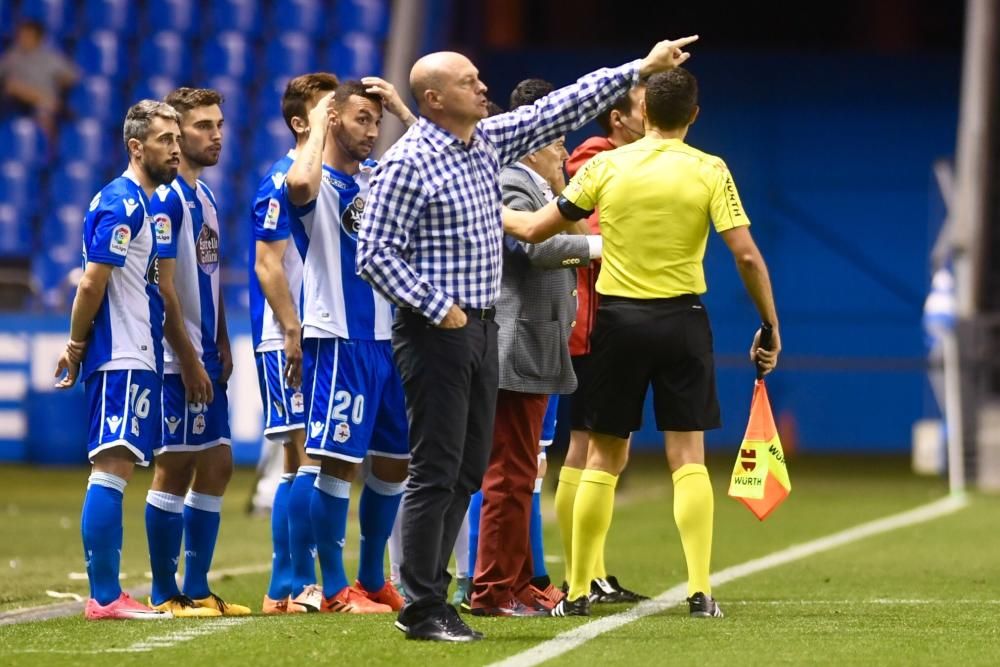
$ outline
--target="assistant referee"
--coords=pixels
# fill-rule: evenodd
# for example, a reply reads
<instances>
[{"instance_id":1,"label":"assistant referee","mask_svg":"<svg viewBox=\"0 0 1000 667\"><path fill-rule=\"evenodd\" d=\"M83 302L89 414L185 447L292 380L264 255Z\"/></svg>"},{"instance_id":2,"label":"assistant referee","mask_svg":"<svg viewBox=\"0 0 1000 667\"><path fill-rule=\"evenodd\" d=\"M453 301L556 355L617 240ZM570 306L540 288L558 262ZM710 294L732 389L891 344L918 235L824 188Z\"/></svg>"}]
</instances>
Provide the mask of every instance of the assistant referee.
<instances>
[{"instance_id":1,"label":"assistant referee","mask_svg":"<svg viewBox=\"0 0 1000 667\"><path fill-rule=\"evenodd\" d=\"M711 222L735 257L741 278L762 319L774 328L771 350L760 349L756 332L750 355L767 373L775 367L780 347L778 321L766 265L749 232L749 222L730 173L724 161L685 144L685 136L699 113L697 82L691 72L678 68L650 77L642 106L646 132L642 140L596 156L579 171L557 201L534 213L504 211L506 232L535 242L600 209L603 241L603 269L595 287L602 297L591 341L593 379L588 396L588 421L592 432L586 466L574 505L571 578L567 598L552 611L553 615L589 615L589 573L606 537L612 514L616 482L627 460L627 437L641 426L644 397L652 384L657 428L665 433L667 458L674 485L674 515L687 562L689 611L695 617L723 616L711 593L709 578L714 507L712 490L704 459L704 431L720 427L711 330L706 310L698 296L706 291L703 260Z\"/></svg>"}]
</instances>

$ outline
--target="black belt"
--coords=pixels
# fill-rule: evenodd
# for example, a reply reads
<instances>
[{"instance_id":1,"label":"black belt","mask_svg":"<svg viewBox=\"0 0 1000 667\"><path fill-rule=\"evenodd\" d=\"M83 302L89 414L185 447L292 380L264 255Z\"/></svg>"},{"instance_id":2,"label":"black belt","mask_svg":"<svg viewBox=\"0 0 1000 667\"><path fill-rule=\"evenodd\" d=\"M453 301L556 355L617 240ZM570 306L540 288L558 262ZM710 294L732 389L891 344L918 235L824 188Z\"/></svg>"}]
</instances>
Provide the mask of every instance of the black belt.
<instances>
[{"instance_id":1,"label":"black belt","mask_svg":"<svg viewBox=\"0 0 1000 667\"><path fill-rule=\"evenodd\" d=\"M495 319L496 311L496 307L482 308L477 308L463 307L462 310L467 314L468 318L488 321L492 321Z\"/></svg>"}]
</instances>

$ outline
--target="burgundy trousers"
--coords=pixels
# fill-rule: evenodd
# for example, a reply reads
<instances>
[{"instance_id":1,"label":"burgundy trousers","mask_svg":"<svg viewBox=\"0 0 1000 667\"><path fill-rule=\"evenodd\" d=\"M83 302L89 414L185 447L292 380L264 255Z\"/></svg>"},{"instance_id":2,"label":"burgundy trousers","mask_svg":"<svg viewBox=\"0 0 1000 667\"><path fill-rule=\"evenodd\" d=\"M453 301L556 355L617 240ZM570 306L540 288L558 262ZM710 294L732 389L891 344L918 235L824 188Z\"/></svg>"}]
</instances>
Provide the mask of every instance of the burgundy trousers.
<instances>
[{"instance_id":1,"label":"burgundy trousers","mask_svg":"<svg viewBox=\"0 0 1000 667\"><path fill-rule=\"evenodd\" d=\"M473 584L472 606L483 608L499 607L515 598L529 603L532 597L527 594L533 568L530 544L530 525L532 498L537 471L538 443L549 396L508 391L500 389L497 396L493 446L482 486L483 495L477 558Z\"/></svg>"}]
</instances>

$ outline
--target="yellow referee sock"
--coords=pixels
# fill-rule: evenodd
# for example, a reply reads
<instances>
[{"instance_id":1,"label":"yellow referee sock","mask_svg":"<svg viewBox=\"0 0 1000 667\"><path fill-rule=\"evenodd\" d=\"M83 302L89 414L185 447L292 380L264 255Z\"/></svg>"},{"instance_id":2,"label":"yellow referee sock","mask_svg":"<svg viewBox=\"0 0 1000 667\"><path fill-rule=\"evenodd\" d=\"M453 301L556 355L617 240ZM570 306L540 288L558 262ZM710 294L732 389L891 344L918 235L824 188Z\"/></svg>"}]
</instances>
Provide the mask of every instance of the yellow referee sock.
<instances>
[{"instance_id":1,"label":"yellow referee sock","mask_svg":"<svg viewBox=\"0 0 1000 667\"><path fill-rule=\"evenodd\" d=\"M583 470L563 465L559 474L559 482L556 489L554 503L563 548L565 569L564 574L565 581L569 582L571 576L573 521L573 510Z\"/></svg>"},{"instance_id":2,"label":"yellow referee sock","mask_svg":"<svg viewBox=\"0 0 1000 667\"><path fill-rule=\"evenodd\" d=\"M714 498L708 472L705 466L700 464L685 464L672 474L674 489L674 516L685 555L688 573L688 597L700 591L710 596L711 590L709 579L713 530Z\"/></svg>"},{"instance_id":3,"label":"yellow referee sock","mask_svg":"<svg viewBox=\"0 0 1000 667\"><path fill-rule=\"evenodd\" d=\"M603 471L587 469L583 471L573 513L572 557L574 565L569 583L569 599L573 601L590 593L590 582L596 562L610 525L613 512L615 489L619 477Z\"/></svg>"}]
</instances>

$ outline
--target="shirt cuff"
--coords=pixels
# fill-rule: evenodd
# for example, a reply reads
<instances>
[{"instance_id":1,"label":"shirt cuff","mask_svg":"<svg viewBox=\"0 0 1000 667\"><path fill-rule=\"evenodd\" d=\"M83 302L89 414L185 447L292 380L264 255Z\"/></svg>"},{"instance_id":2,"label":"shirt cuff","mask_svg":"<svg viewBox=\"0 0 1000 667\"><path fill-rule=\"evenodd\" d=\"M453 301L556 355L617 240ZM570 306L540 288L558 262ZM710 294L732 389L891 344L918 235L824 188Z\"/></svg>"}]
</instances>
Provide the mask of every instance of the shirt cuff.
<instances>
[{"instance_id":1,"label":"shirt cuff","mask_svg":"<svg viewBox=\"0 0 1000 667\"><path fill-rule=\"evenodd\" d=\"M420 311L429 321L435 325L440 324L455 301L442 292L435 290L428 297Z\"/></svg>"},{"instance_id":2,"label":"shirt cuff","mask_svg":"<svg viewBox=\"0 0 1000 667\"><path fill-rule=\"evenodd\" d=\"M634 87L638 85L640 81L640 73L639 75L642 59L637 59L623 66L627 70L625 71L631 70L631 87Z\"/></svg>"},{"instance_id":3,"label":"shirt cuff","mask_svg":"<svg viewBox=\"0 0 1000 667\"><path fill-rule=\"evenodd\" d=\"M586 238L589 250L589 258L593 260L602 258L603 241L603 237L599 235L587 235Z\"/></svg>"}]
</instances>

